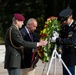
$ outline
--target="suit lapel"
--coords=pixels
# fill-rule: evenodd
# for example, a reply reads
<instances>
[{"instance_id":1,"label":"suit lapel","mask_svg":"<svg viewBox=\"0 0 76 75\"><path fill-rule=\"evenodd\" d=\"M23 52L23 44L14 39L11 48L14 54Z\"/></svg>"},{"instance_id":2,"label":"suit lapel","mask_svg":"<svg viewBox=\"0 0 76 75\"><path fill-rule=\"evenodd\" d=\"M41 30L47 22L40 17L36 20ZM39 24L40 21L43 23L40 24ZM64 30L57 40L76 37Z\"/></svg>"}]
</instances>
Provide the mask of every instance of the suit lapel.
<instances>
[{"instance_id":1,"label":"suit lapel","mask_svg":"<svg viewBox=\"0 0 76 75\"><path fill-rule=\"evenodd\" d=\"M24 31L29 41L32 41L30 34L29 34L25 28L24 27Z\"/></svg>"}]
</instances>

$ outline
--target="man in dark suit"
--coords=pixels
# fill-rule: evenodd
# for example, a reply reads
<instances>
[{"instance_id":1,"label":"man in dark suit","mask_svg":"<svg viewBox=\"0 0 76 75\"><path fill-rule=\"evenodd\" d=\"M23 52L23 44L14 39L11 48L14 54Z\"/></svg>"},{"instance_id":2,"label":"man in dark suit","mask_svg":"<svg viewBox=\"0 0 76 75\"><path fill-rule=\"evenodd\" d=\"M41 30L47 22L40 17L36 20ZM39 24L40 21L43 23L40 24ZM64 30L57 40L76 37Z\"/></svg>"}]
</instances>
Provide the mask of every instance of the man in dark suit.
<instances>
[{"instance_id":1,"label":"man in dark suit","mask_svg":"<svg viewBox=\"0 0 76 75\"><path fill-rule=\"evenodd\" d=\"M61 18L62 22L64 22L64 23L61 27L61 34L60 38L57 38L56 41L58 45L61 45L62 49L62 58L64 62L72 74L73 75L75 75L75 71L76 59L76 46L75 48L76 44L76 23L72 16L72 9L68 8L67 8L63 10L59 13L59 15ZM64 67L63 65L63 75L69 75L69 74L65 68Z\"/></svg>"},{"instance_id":2,"label":"man in dark suit","mask_svg":"<svg viewBox=\"0 0 76 75\"><path fill-rule=\"evenodd\" d=\"M34 51L34 48L29 48L25 49L28 50L24 52L24 63L23 68L25 69L22 69L22 74L20 75L34 75L34 71L35 69L34 68L35 64L33 64L34 62L35 61L38 60L38 56L36 51ZM39 39L34 31L36 30L37 26L37 22L34 18L30 18L27 22L26 26L25 26L20 30L24 40L32 42L36 42L40 40ZM35 59L36 57L36 60Z\"/></svg>"},{"instance_id":3,"label":"man in dark suit","mask_svg":"<svg viewBox=\"0 0 76 75\"><path fill-rule=\"evenodd\" d=\"M14 16L12 20L12 24L8 30L7 30L5 38L5 49L6 47L5 57L4 68L8 70L8 74L11 75L20 75L21 62L22 64L21 60L24 59L24 48L28 48L26 47L31 48L35 48L39 46L43 46L47 44L47 41L34 42L30 42L24 41L21 34L19 30L19 28L21 28L23 24L25 19L23 15L17 13L15 14L14 15Z\"/></svg>"}]
</instances>

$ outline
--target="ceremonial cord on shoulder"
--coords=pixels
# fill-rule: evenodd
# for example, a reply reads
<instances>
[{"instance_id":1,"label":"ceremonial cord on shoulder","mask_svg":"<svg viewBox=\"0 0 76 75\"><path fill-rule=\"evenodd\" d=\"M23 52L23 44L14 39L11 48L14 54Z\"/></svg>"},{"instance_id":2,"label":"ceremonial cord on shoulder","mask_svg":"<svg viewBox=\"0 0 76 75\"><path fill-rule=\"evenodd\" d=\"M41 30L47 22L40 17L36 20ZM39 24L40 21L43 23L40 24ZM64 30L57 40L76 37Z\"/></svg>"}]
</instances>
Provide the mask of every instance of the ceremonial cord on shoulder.
<instances>
[{"instance_id":1,"label":"ceremonial cord on shoulder","mask_svg":"<svg viewBox=\"0 0 76 75\"><path fill-rule=\"evenodd\" d=\"M22 46L18 47L13 44L11 35L12 29L13 28L10 28L9 37L11 45L16 49L21 49L22 51L22 57L24 60L24 47ZM20 33L20 32L19 31L19 33Z\"/></svg>"}]
</instances>

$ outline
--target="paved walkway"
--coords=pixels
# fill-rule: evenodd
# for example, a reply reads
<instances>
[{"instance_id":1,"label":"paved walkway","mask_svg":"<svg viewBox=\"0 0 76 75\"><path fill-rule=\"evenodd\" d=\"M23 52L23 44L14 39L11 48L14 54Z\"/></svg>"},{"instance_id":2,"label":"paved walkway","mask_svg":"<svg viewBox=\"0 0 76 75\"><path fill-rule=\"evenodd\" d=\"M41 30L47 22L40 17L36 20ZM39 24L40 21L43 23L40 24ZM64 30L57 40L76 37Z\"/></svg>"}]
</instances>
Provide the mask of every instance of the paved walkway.
<instances>
[{"instance_id":1,"label":"paved walkway","mask_svg":"<svg viewBox=\"0 0 76 75\"><path fill-rule=\"evenodd\" d=\"M7 72L4 68L4 63L2 62L4 62L5 50L5 46L4 45L0 45L0 75L8 75Z\"/></svg>"},{"instance_id":2,"label":"paved walkway","mask_svg":"<svg viewBox=\"0 0 76 75\"><path fill-rule=\"evenodd\" d=\"M4 62L5 50L5 46L4 45L0 45L0 75L8 75L6 69L4 69ZM46 64L46 66L44 70L44 73L43 70L45 63L42 63L41 60L40 60L37 65L35 72L35 75L42 75L42 71L43 72L43 75L46 75L48 67L46 67L50 65ZM50 71L50 75L55 75L53 74L55 70L56 69L56 75L62 75L62 68L61 64L57 58L56 64L56 68L55 69L54 66L54 62L53 60L52 65Z\"/></svg>"}]
</instances>

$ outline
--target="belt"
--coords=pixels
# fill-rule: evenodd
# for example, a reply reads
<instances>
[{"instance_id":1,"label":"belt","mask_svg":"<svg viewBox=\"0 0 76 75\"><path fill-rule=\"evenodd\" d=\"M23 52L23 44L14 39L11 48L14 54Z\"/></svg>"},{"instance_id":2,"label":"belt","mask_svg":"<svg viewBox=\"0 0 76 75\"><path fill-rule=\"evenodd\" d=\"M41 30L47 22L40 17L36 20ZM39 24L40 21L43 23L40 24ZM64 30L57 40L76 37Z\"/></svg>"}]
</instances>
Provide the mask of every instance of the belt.
<instances>
[{"instance_id":1,"label":"belt","mask_svg":"<svg viewBox=\"0 0 76 75\"><path fill-rule=\"evenodd\" d=\"M66 45L66 47L72 47L76 48L76 45Z\"/></svg>"},{"instance_id":2,"label":"belt","mask_svg":"<svg viewBox=\"0 0 76 75\"><path fill-rule=\"evenodd\" d=\"M68 46L73 47L76 45L66 45L66 47L70 47Z\"/></svg>"}]
</instances>

